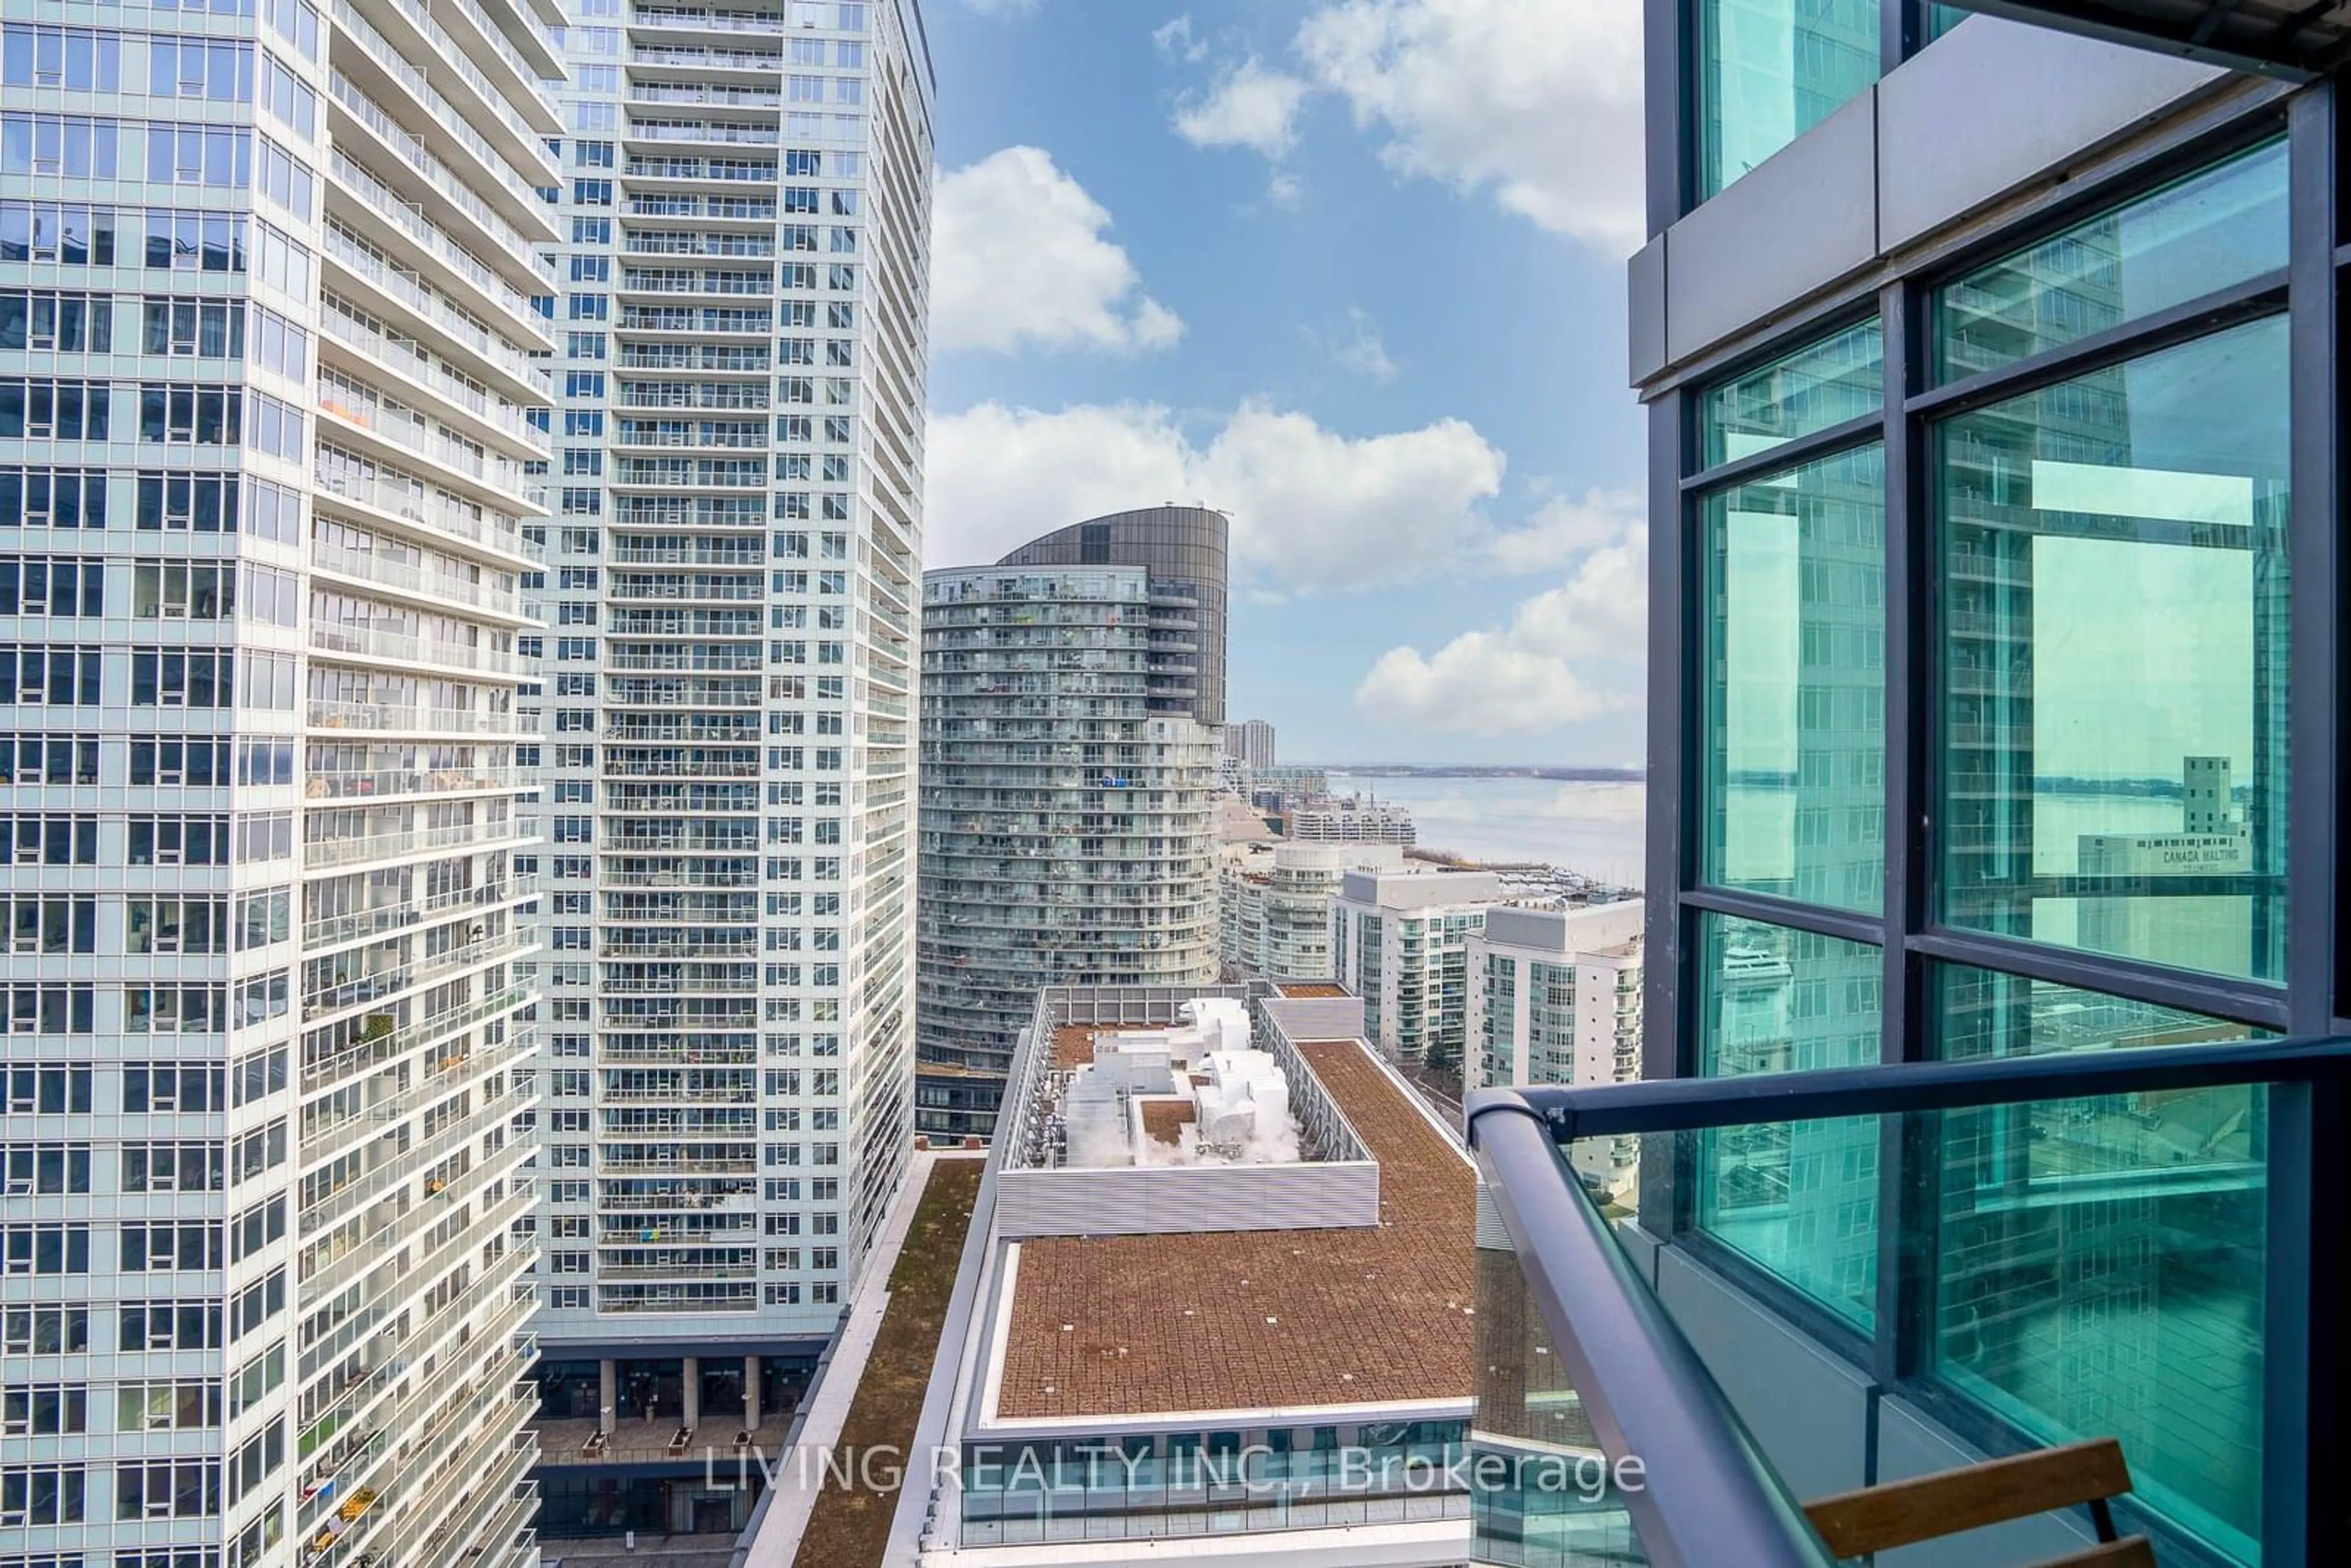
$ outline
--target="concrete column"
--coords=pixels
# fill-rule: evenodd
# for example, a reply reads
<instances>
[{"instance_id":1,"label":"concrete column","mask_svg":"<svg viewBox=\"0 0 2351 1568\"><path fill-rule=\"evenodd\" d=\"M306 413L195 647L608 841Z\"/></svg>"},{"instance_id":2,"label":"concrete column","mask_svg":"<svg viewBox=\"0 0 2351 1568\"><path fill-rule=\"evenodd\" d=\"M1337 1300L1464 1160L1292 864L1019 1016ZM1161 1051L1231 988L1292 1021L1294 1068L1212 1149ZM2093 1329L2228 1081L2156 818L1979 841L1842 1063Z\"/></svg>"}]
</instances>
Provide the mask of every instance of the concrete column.
<instances>
[{"instance_id":1,"label":"concrete column","mask_svg":"<svg viewBox=\"0 0 2351 1568\"><path fill-rule=\"evenodd\" d=\"M699 1383L699 1359L686 1356L683 1361L683 1425L689 1429L698 1426L700 1389Z\"/></svg>"},{"instance_id":2,"label":"concrete column","mask_svg":"<svg viewBox=\"0 0 2351 1568\"><path fill-rule=\"evenodd\" d=\"M609 1435L614 1430L617 1398L617 1366L614 1359L606 1358L600 1361L599 1431Z\"/></svg>"},{"instance_id":3,"label":"concrete column","mask_svg":"<svg viewBox=\"0 0 2351 1568\"><path fill-rule=\"evenodd\" d=\"M760 1424L760 1357L754 1354L744 1357L745 1401L745 1430L755 1431Z\"/></svg>"}]
</instances>

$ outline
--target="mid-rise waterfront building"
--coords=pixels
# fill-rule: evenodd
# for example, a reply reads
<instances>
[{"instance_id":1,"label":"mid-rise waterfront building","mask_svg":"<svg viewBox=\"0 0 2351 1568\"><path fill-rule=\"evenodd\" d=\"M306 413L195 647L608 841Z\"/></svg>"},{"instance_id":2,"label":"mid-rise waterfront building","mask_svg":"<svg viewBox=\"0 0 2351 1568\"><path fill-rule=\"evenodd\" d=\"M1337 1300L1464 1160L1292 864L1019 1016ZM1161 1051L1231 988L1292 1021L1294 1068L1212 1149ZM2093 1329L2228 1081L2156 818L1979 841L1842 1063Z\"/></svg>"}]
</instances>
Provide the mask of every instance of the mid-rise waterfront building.
<instances>
[{"instance_id":1,"label":"mid-rise waterfront building","mask_svg":"<svg viewBox=\"0 0 2351 1568\"><path fill-rule=\"evenodd\" d=\"M1263 719L1250 719L1224 727L1222 734L1223 756L1237 761L1253 773L1272 769L1276 765L1276 745L1274 727Z\"/></svg>"},{"instance_id":2,"label":"mid-rise waterfront building","mask_svg":"<svg viewBox=\"0 0 2351 1568\"><path fill-rule=\"evenodd\" d=\"M1311 800L1329 796L1328 770L1319 768L1270 763L1264 766L1244 765L1246 789L1243 792L1275 806L1290 800Z\"/></svg>"},{"instance_id":3,"label":"mid-rise waterfront building","mask_svg":"<svg viewBox=\"0 0 2351 1568\"><path fill-rule=\"evenodd\" d=\"M1377 843L1409 847L1416 842L1416 824L1406 807L1353 798L1335 800L1325 795L1303 799L1286 799L1280 803L1280 819L1284 837L1301 843Z\"/></svg>"},{"instance_id":4,"label":"mid-rise waterfront building","mask_svg":"<svg viewBox=\"0 0 2351 1568\"><path fill-rule=\"evenodd\" d=\"M1091 520L1043 536L992 566L932 570L924 579L919 980L921 1045L916 1125L940 1136L986 1136L1013 1048L1038 990L1047 984L1184 984L1213 981L1218 972L1214 816L1217 723L1223 711L1227 519L1209 509L1165 507Z\"/></svg>"},{"instance_id":5,"label":"mid-rise waterfront building","mask_svg":"<svg viewBox=\"0 0 2351 1568\"><path fill-rule=\"evenodd\" d=\"M1510 1236L1552 1303L1593 1301L1544 1244L1590 1217L1523 1113L1648 1133L1635 1226L1619 1231L1635 1278L1711 1371L1737 1427L1677 1396L1687 1447L1719 1485L1619 1500L1657 1556L1823 1564L1839 1556L1784 1505L1971 1461L2112 1438L2132 1482L2111 1525L2153 1541L2140 1560L2304 1567L2351 1554L2338 1479L2346 1280L2322 1262L2342 1250L2343 738L2342 18L2126 1L2095 8L2013 0L1981 16L1950 5L1693 6L1652 0L1647 14L1648 242L1630 264L1631 369L1650 420L1649 834L1644 1075L1693 1081L1471 1104ZM1666 1404L1656 1382L1614 1383L1637 1345L1577 1359L1581 1329L1628 1321L1565 1305L1541 1322L1606 1443ZM2090 1551L2109 1522L2070 1509L1886 1554L1927 1563L2043 1563ZM1482 1500L1474 1561L1553 1562L1590 1510L1506 1494ZM1539 1375L1531 1354L1494 1362L1498 1391Z\"/></svg>"},{"instance_id":6,"label":"mid-rise waterfront building","mask_svg":"<svg viewBox=\"0 0 2351 1568\"><path fill-rule=\"evenodd\" d=\"M1331 945L1330 903L1348 870L1402 870L1404 862L1401 847L1377 844L1257 842L1219 845L1219 956L1228 974L1281 981L1324 979L1335 974Z\"/></svg>"},{"instance_id":7,"label":"mid-rise waterfront building","mask_svg":"<svg viewBox=\"0 0 2351 1568\"><path fill-rule=\"evenodd\" d=\"M915 1466L899 1500L888 1559L937 1568L1013 1568L1074 1561L1118 1568L1183 1559L1247 1568L1437 1568L1467 1561L1470 1498L1462 1449L1484 1323L1473 1311L1476 1178L1458 1140L1364 1037L1361 1003L1319 984L1294 997L1261 981L1246 987L1053 987L1031 999L914 1443L956 1462Z\"/></svg>"},{"instance_id":8,"label":"mid-rise waterfront building","mask_svg":"<svg viewBox=\"0 0 2351 1568\"><path fill-rule=\"evenodd\" d=\"M1646 906L1637 898L1596 904L1556 907L1495 905L1488 910L1482 930L1468 939L1469 996L1464 1090L1520 1084L1598 1084L1633 1081L1640 1076L1642 946ZM1639 1160L1636 1138L1581 1141L1571 1153L1575 1167L1595 1191L1619 1200L1631 1192Z\"/></svg>"},{"instance_id":9,"label":"mid-rise waterfront building","mask_svg":"<svg viewBox=\"0 0 2351 1568\"><path fill-rule=\"evenodd\" d=\"M1447 1073L1462 1071L1468 1035L1469 938L1483 928L1487 909L1504 896L1499 878L1489 873L1418 864L1396 871L1347 871L1330 905L1332 976L1364 1002L1365 1034L1392 1059Z\"/></svg>"},{"instance_id":10,"label":"mid-rise waterfront building","mask_svg":"<svg viewBox=\"0 0 2351 1568\"><path fill-rule=\"evenodd\" d=\"M532 182L550 188L558 404L537 703L548 852L542 920L549 1047L541 1164L549 1186L541 1290L542 1394L549 1530L564 1533L725 1528L749 1500L693 1485L701 1448L747 1431L773 1446L901 1177L912 1140L913 724L924 452L932 70L914 0L722 0L697 5L580 0L567 20L559 172Z\"/></svg>"},{"instance_id":11,"label":"mid-rise waterfront building","mask_svg":"<svg viewBox=\"0 0 2351 1568\"><path fill-rule=\"evenodd\" d=\"M41 1566L525 1568L537 1561L520 1391L530 1363L532 1029L516 730L526 535L548 446L544 247L556 234L533 189L552 182L551 6L530 2L9 7L0 40L0 764L11 823L0 1176L0 1552Z\"/></svg>"}]
</instances>

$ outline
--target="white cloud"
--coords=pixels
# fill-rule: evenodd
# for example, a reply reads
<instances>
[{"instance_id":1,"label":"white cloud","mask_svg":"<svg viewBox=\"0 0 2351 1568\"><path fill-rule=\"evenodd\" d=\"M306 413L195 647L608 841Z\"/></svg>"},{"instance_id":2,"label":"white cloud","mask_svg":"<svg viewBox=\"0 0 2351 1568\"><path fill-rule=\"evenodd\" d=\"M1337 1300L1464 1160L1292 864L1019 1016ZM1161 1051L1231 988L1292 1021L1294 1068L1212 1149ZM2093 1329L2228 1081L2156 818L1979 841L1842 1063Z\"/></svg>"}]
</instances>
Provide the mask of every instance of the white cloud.
<instances>
[{"instance_id":1,"label":"white cloud","mask_svg":"<svg viewBox=\"0 0 2351 1568\"><path fill-rule=\"evenodd\" d=\"M1401 173L1441 180L1466 193L1489 188L1502 207L1614 258L1628 255L1643 238L1642 0L1320 0L1291 40L1302 76L1249 57L1219 69L1207 92L1179 99L1174 128L1196 146L1251 148L1278 162L1293 149L1300 113L1312 93L1343 97L1358 127L1385 131L1382 158ZM1152 40L1164 60L1197 64L1212 52L1186 13L1155 29ZM1278 172L1271 194L1276 205L1291 205L1297 188Z\"/></svg>"},{"instance_id":2,"label":"white cloud","mask_svg":"<svg viewBox=\"0 0 2351 1568\"><path fill-rule=\"evenodd\" d=\"M1275 206L1286 211L1295 211L1303 204L1304 191L1302 182L1295 175L1277 170L1270 176L1267 199Z\"/></svg>"},{"instance_id":3,"label":"white cloud","mask_svg":"<svg viewBox=\"0 0 2351 1568\"><path fill-rule=\"evenodd\" d=\"M1403 727L1489 736L1541 731L1637 705L1646 621L1647 564L1646 524L1635 517L1614 537L1586 551L1560 585L1519 604L1508 625L1462 633L1426 656L1411 645L1392 648L1375 662L1354 693L1357 709L1374 721Z\"/></svg>"},{"instance_id":4,"label":"white cloud","mask_svg":"<svg viewBox=\"0 0 2351 1568\"><path fill-rule=\"evenodd\" d=\"M1137 353L1169 347L1185 330L1177 315L1141 290L1139 272L1124 250L1103 236L1112 215L1040 148L1015 145L939 178L935 187L931 337L936 349L987 349L1007 353L1029 345L1051 350L1085 348Z\"/></svg>"},{"instance_id":5,"label":"white cloud","mask_svg":"<svg viewBox=\"0 0 2351 1568\"><path fill-rule=\"evenodd\" d=\"M1399 368L1385 350L1376 326L1362 308L1349 308L1349 334L1342 340L1324 340L1318 335L1309 334L1333 363L1351 373L1359 375L1384 386L1395 381Z\"/></svg>"},{"instance_id":6,"label":"white cloud","mask_svg":"<svg viewBox=\"0 0 2351 1568\"><path fill-rule=\"evenodd\" d=\"M1578 678L1565 661L1532 653L1513 644L1505 633L1473 632L1458 637L1427 660L1411 646L1394 649L1384 654L1364 679L1354 696L1359 709L1374 720L1400 727L1486 736L1547 730L1563 723L1591 718L1607 710L1608 703Z\"/></svg>"},{"instance_id":7,"label":"white cloud","mask_svg":"<svg viewBox=\"0 0 2351 1568\"><path fill-rule=\"evenodd\" d=\"M1186 12L1172 18L1152 33L1154 47L1165 60L1196 63L1206 58L1209 51L1207 42L1194 38L1190 14Z\"/></svg>"},{"instance_id":8,"label":"white cloud","mask_svg":"<svg viewBox=\"0 0 2351 1568\"><path fill-rule=\"evenodd\" d=\"M1556 497L1546 502L1525 526L1496 538L1492 552L1495 567L1505 573L1522 574L1559 568L1586 550L1622 537L1638 524L1644 513L1645 498L1639 490L1593 488L1582 497Z\"/></svg>"},{"instance_id":9,"label":"white cloud","mask_svg":"<svg viewBox=\"0 0 2351 1568\"><path fill-rule=\"evenodd\" d=\"M962 0L965 7L984 16L1000 18L1033 15L1038 9L1042 0Z\"/></svg>"},{"instance_id":10,"label":"white cloud","mask_svg":"<svg viewBox=\"0 0 2351 1568\"><path fill-rule=\"evenodd\" d=\"M1504 207L1612 256L1629 254L1642 239L1641 4L1635 0L1339 0L1309 16L1295 44L1318 85L1346 97L1358 125L1381 124L1393 137L1382 152L1394 168L1472 189L1491 186Z\"/></svg>"},{"instance_id":11,"label":"white cloud","mask_svg":"<svg viewBox=\"0 0 2351 1568\"><path fill-rule=\"evenodd\" d=\"M1187 96L1178 101L1174 125L1178 133L1201 147L1248 147L1275 161L1284 157L1295 142L1297 116L1309 87L1305 81L1286 72L1266 68L1257 57L1253 56L1219 72L1205 97Z\"/></svg>"},{"instance_id":12,"label":"white cloud","mask_svg":"<svg viewBox=\"0 0 2351 1568\"><path fill-rule=\"evenodd\" d=\"M1053 413L990 402L932 420L926 455L926 557L931 565L982 564L1037 534L1101 513L1171 501L1213 505L1231 515L1236 576L1278 591L1358 589L1435 575L1479 558L1490 531L1479 509L1501 486L1505 456L1466 422L1447 419L1407 432L1353 438L1324 429L1310 417L1253 401L1239 407L1201 445L1165 407L1084 404Z\"/></svg>"},{"instance_id":13,"label":"white cloud","mask_svg":"<svg viewBox=\"0 0 2351 1568\"><path fill-rule=\"evenodd\" d=\"M1079 405L1052 414L989 402L959 413L931 416L925 445L925 565L936 567L986 564L1035 536L1105 511L1197 498L1186 487L1187 444L1165 409L1125 405Z\"/></svg>"},{"instance_id":14,"label":"white cloud","mask_svg":"<svg viewBox=\"0 0 2351 1568\"><path fill-rule=\"evenodd\" d=\"M1499 492L1506 457L1464 420L1445 419L1412 431L1351 440L1321 428L1311 417L1249 403L1238 412L1204 454L1199 474L1207 495L1234 514L1234 553L1243 566L1297 587L1352 588L1423 577L1454 568L1486 528L1477 507Z\"/></svg>"},{"instance_id":15,"label":"white cloud","mask_svg":"<svg viewBox=\"0 0 2351 1568\"><path fill-rule=\"evenodd\" d=\"M1503 207L1615 258L1637 247L1643 234L1640 0L1327 0L1303 21L1292 43L1306 78L1265 65L1253 56L1219 72L1207 94L1179 99L1175 129L1199 146L1248 146L1278 162L1291 150L1310 89L1343 96L1359 127L1380 126L1390 136L1381 154L1399 172L1442 180L1465 192L1491 188ZM1164 59L1196 63L1209 53L1186 14L1152 35ZM1293 206L1301 190L1292 177L1277 171L1269 194L1277 206Z\"/></svg>"}]
</instances>

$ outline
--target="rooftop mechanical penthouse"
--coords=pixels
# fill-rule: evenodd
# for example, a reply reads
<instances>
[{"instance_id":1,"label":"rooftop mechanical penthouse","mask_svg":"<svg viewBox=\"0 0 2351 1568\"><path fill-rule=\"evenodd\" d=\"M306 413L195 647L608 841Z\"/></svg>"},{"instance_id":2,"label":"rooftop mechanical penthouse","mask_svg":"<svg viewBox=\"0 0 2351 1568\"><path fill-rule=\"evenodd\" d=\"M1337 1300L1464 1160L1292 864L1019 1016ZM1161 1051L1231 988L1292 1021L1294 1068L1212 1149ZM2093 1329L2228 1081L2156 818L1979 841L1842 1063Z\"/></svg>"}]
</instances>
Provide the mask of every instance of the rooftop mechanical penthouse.
<instances>
[{"instance_id":1,"label":"rooftop mechanical penthouse","mask_svg":"<svg viewBox=\"0 0 2351 1568\"><path fill-rule=\"evenodd\" d=\"M956 1450L929 1496L917 1485L902 1502L899 1528L933 1568L1056 1563L1073 1542L1091 1564L1160 1562L1177 1542L1186 1562L1449 1565L1464 1559L1469 1498L1444 1467L1464 1454L1475 1348L1474 1174L1459 1145L1362 1039L1361 1003L1345 996L1291 997L1261 983L1228 988L1062 988L1043 992L1019 1045L917 1444Z\"/></svg>"}]
</instances>

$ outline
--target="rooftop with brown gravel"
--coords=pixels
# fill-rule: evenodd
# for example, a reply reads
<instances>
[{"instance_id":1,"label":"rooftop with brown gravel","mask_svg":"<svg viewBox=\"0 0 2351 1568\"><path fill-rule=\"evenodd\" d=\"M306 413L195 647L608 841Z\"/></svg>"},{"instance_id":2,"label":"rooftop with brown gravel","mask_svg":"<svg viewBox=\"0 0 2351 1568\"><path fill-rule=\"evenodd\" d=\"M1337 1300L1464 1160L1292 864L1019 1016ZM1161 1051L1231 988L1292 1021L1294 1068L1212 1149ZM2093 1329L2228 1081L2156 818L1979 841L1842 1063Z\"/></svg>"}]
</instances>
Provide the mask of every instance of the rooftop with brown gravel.
<instances>
[{"instance_id":1,"label":"rooftop with brown gravel","mask_svg":"<svg viewBox=\"0 0 2351 1568\"><path fill-rule=\"evenodd\" d=\"M1094 1056L1094 1042L1098 1032L1107 1032L1093 1026L1064 1024L1056 1026L1054 1032L1054 1066L1062 1069L1073 1069L1092 1063Z\"/></svg>"},{"instance_id":2,"label":"rooftop with brown gravel","mask_svg":"<svg viewBox=\"0 0 2351 1568\"><path fill-rule=\"evenodd\" d=\"M1029 1239L1019 1244L995 1416L999 1421L1460 1400L1472 1395L1475 1180L1466 1158L1359 1040L1303 1041L1299 1049L1380 1164L1380 1224L1376 1227ZM1064 1030L1056 1040L1057 1061L1090 1060L1092 1030Z\"/></svg>"}]
</instances>

